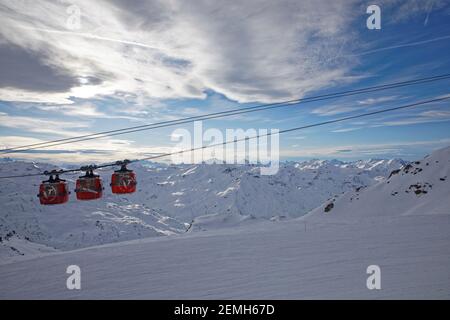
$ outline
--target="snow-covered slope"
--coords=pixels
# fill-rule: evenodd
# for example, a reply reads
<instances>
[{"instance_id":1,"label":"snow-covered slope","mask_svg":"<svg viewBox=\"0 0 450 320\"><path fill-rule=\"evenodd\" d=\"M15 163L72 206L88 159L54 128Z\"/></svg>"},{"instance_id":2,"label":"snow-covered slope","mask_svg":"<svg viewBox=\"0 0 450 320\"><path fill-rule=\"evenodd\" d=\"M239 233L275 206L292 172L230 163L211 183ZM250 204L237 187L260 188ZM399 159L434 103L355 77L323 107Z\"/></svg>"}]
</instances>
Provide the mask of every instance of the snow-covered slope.
<instances>
[{"instance_id":1,"label":"snow-covered slope","mask_svg":"<svg viewBox=\"0 0 450 320\"><path fill-rule=\"evenodd\" d=\"M405 216L406 215L426 215L437 214L450 215L450 146L436 151L422 160L410 163L397 170L393 170L387 179L372 186L351 191L342 196L332 199L313 211L304 218L313 219L333 219L341 220L346 219Z\"/></svg>"},{"instance_id":2,"label":"snow-covered slope","mask_svg":"<svg viewBox=\"0 0 450 320\"><path fill-rule=\"evenodd\" d=\"M75 200L75 195L71 194L69 203L56 206L40 206L36 196L41 177L2 180L3 186L0 190L0 199L2 206L0 213L0 251L6 251L2 256L24 254L8 240L13 234L15 238L64 250L140 238L183 233L189 231L213 229L251 223L261 219L281 219L300 216L319 205L330 197L355 188L373 184L404 163L400 160L372 160L354 163L344 163L336 160L330 161L313 160L308 162L282 164L278 174L273 176L260 176L257 166L209 164L168 166L155 164L133 165L138 177L138 191L133 195L119 196L111 194L108 184L111 170L100 171L105 181L104 197L100 200L83 202ZM8 160L0 164L0 175L31 173L52 169L52 165L30 163ZM71 191L78 175L65 175Z\"/></svg>"},{"instance_id":3,"label":"snow-covered slope","mask_svg":"<svg viewBox=\"0 0 450 320\"><path fill-rule=\"evenodd\" d=\"M42 254L29 260L0 264L0 299L23 298L135 298L172 299L254 299L347 298L370 299L427 298L450 299L450 211L448 207L449 187L448 183L450 148L438 151L421 161L393 172L389 179L356 192L350 191L334 200L332 209L325 213L324 209L330 202L297 219L276 222L256 219L256 223L229 228L213 229L203 232L191 232L172 237L157 237L92 247L72 251ZM67 290L65 286L67 277L66 267L75 264L81 267L81 290ZM368 265L378 265L381 270L381 290L368 290L366 286ZM179 181L202 172L191 167L186 176L162 180L160 175L156 181L175 186ZM169 172L186 173L186 168L170 168Z\"/></svg>"},{"instance_id":4,"label":"snow-covered slope","mask_svg":"<svg viewBox=\"0 0 450 320\"><path fill-rule=\"evenodd\" d=\"M397 299L401 298L430 299L450 299L450 219L444 215L414 215L385 220L333 223L304 222L298 219L274 223L268 221L240 227L189 233L173 237L161 237L124 242L53 254L30 260L0 265L0 299L193 299L305 299L316 298ZM66 272L67 266L76 264L81 268L81 290L66 290L66 281L69 276ZM367 290L367 266L376 264L381 267L381 290Z\"/></svg>"}]
</instances>

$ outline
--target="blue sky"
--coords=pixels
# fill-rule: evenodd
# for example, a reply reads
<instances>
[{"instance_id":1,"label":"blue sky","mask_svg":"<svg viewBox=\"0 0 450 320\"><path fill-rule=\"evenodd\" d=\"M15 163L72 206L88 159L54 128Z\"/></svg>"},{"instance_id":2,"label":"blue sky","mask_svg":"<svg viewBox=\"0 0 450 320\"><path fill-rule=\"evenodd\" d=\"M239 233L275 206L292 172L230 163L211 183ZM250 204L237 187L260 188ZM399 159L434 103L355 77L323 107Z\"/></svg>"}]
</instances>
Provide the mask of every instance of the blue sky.
<instances>
[{"instance_id":1,"label":"blue sky","mask_svg":"<svg viewBox=\"0 0 450 320\"><path fill-rule=\"evenodd\" d=\"M100 1L20 2L0 1L0 67L0 144L3 148L214 112L259 104L310 96L441 74L450 73L450 7L447 1L380 1L382 30L369 30L366 26L366 7L373 2L355 1L284 1L213 2L180 2L150 1L142 2ZM287 134L280 137L281 157L285 160L316 158L360 159L401 157L407 159L420 158L434 149L450 145L450 101L425 106ZM448 95L449 79L438 82L242 115L203 122L204 128L226 128L284 129ZM119 136L19 155L16 157L49 161L101 162L167 151L174 145L170 135L177 128L193 129L191 124ZM74 29L67 26L67 8L75 4L80 11L80 26Z\"/></svg>"}]
</instances>

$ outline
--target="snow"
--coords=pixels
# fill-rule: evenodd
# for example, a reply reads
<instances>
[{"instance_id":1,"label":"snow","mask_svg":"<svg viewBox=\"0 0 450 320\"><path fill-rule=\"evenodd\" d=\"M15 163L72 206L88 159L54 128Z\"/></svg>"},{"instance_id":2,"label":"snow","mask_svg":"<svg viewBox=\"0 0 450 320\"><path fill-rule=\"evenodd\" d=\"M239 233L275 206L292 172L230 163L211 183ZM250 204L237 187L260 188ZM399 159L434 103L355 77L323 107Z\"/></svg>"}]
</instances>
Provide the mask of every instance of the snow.
<instances>
[{"instance_id":1,"label":"snow","mask_svg":"<svg viewBox=\"0 0 450 320\"><path fill-rule=\"evenodd\" d=\"M249 226L186 234L180 236L148 239L71 251L0 266L0 299L28 298L39 299L55 298L59 299L72 298L96 299L100 298L143 299L257 299L348 298L450 298L449 268L450 264L449 246L450 240L449 233L450 221L446 215L430 216L413 216L363 223L319 224L306 222L306 232L303 221L263 222ZM378 291L366 289L366 267L373 264L379 265L382 272L382 289ZM81 290L67 290L65 286L67 265L78 264L81 269Z\"/></svg>"},{"instance_id":2,"label":"snow","mask_svg":"<svg viewBox=\"0 0 450 320\"><path fill-rule=\"evenodd\" d=\"M435 214L448 215L450 211L450 147L437 151L420 161L413 162L405 166L397 172L395 170L389 178L369 187L347 193L341 197L331 200L334 208L325 214L324 209L330 202L325 203L307 215L314 219L324 220L323 216L328 215L327 220L331 219L341 221L345 219L364 219L368 217L420 215L431 215Z\"/></svg>"},{"instance_id":3,"label":"snow","mask_svg":"<svg viewBox=\"0 0 450 320\"><path fill-rule=\"evenodd\" d=\"M46 246L28 241L26 239L22 239L12 234L11 237L7 237L6 241L12 250L0 250L0 260L3 261L11 262L23 260L24 257L33 257L48 253L57 252L57 250Z\"/></svg>"},{"instance_id":4,"label":"snow","mask_svg":"<svg viewBox=\"0 0 450 320\"><path fill-rule=\"evenodd\" d=\"M94 241L87 241L96 245L75 250L41 253L37 256L25 255L24 260L2 259L0 266L0 299L28 298L39 299L57 298L94 299L104 298L145 299L298 299L324 298L393 299L403 298L450 299L450 202L449 191L450 147L438 151L417 163L406 164L389 178L377 181L374 177L387 176L399 167L377 160L368 165L331 162L283 165L278 175L270 177L259 176L252 166L199 165L190 175L182 175L193 166L168 167L161 169L147 168L149 174L139 186L151 187L148 196L157 195L144 205L146 189L141 189L141 194L122 202L106 196L105 203L98 202L96 212L119 219L119 232L136 217L145 210L150 217L155 211L160 214L158 222L173 218L183 225L190 219L194 220L187 230L172 236L148 237L100 245ZM81 290L66 290L66 267L73 264L81 267ZM381 270L381 290L367 290L368 265L379 265ZM41 220L42 216L26 215L17 210L22 220L11 220L11 210L6 218L9 226L24 226L24 221ZM41 223L42 239L62 239L53 232L54 225ZM93 205L89 204L77 217L81 225L91 219ZM10 235L8 241L16 241L24 229L16 228L19 232ZM185 208L173 208L174 198L185 204ZM26 197L16 190L6 197ZM173 185L157 186L159 181L172 181ZM58 225L61 231L73 230L73 227ZM223 197L216 194L234 187ZM324 210L331 202L333 207L328 213ZM89 230L89 223L85 223L82 230ZM161 197L170 204L163 207ZM316 201L315 209L307 210ZM63 217L65 212L53 212ZM215 203L221 209L213 210ZM171 231L169 227L157 230Z\"/></svg>"},{"instance_id":5,"label":"snow","mask_svg":"<svg viewBox=\"0 0 450 320\"><path fill-rule=\"evenodd\" d=\"M53 206L40 206L36 196L41 177L2 180L6 187L0 190L0 200L4 205L0 213L0 237L14 231L19 238L60 250L69 250L96 245L142 238L184 233L189 228L194 231L233 226L262 220L277 219L277 216L299 217L331 197L359 186L373 184L380 173L358 168L350 162L347 168L340 168L341 161L322 161L315 164L314 169L309 169L305 163L291 163L282 165L278 174L273 176L261 176L257 167L249 165L224 165L220 164L174 165L169 166L147 163L132 165L138 176L138 189L135 194L120 196L111 194L108 182L112 170L99 171L105 182L104 198L96 201L77 201L72 193L68 204ZM48 164L29 163L11 160L0 164L0 175L34 173L55 168ZM11 253L20 254L14 246L0 241L0 251L7 251L6 256ZM64 175L72 192L78 174ZM399 167L404 163L397 161L385 168L382 175L387 176L391 170Z\"/></svg>"}]
</instances>

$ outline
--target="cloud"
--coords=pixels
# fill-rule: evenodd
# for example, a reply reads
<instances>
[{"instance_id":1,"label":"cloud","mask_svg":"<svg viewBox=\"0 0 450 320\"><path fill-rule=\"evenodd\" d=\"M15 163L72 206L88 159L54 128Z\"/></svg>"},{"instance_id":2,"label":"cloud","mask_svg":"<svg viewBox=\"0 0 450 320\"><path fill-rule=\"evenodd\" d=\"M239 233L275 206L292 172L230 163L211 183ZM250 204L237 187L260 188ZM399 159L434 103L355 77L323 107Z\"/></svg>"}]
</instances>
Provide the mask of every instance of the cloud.
<instances>
[{"instance_id":1,"label":"cloud","mask_svg":"<svg viewBox=\"0 0 450 320\"><path fill-rule=\"evenodd\" d=\"M380 123L372 125L372 127L393 126L409 125L427 123L439 122L443 122L450 121L450 112L446 110L430 110L421 112L416 115L412 116L405 115L398 119L392 120L381 121Z\"/></svg>"},{"instance_id":2,"label":"cloud","mask_svg":"<svg viewBox=\"0 0 450 320\"><path fill-rule=\"evenodd\" d=\"M180 0L122 1L90 0L30 1L3 1L0 7L0 100L17 102L36 103L35 107L48 112L51 117L62 115L77 118L115 119L119 118L142 121L146 118L153 122L174 119L181 115L196 115L203 109L233 107L243 102L269 102L302 97L305 93L332 86L354 82L360 78L351 71L362 62L351 55L359 40L353 24L361 18L361 2L356 0L329 1L325 0L283 0L278 2L255 0L227 3L203 0L188 2ZM2 114L1 126L36 133L70 136L89 127L90 122L60 121ZM164 99L174 100L211 97L209 92L216 92L221 98L211 99L211 104L222 103L213 106L195 105L176 112ZM354 105L333 105L315 110L317 115L333 115L354 110L383 101L366 99ZM107 152L118 150L119 154L136 153L135 148L125 147L117 141L89 145L93 148L107 148ZM69 29L67 8L74 4L81 9L81 29ZM262 119L236 116L223 119L253 121ZM110 101L123 102L124 107L111 111L117 103L104 108ZM417 2L410 12L423 13L425 9ZM393 11L400 2L392 1L389 5ZM153 152L156 148L145 147L143 152ZM443 6L433 4L433 11ZM105 102L96 106L92 100ZM265 119L272 122L276 119Z\"/></svg>"},{"instance_id":3,"label":"cloud","mask_svg":"<svg viewBox=\"0 0 450 320\"><path fill-rule=\"evenodd\" d=\"M57 106L51 105L46 105L40 106L37 108L50 112L55 112L70 116L75 116L75 117L79 116L95 118L98 117L102 118L108 116L104 113L98 111L96 106L89 103L85 103L80 105L61 105L63 106L55 105Z\"/></svg>"},{"instance_id":4,"label":"cloud","mask_svg":"<svg viewBox=\"0 0 450 320\"><path fill-rule=\"evenodd\" d=\"M450 118L450 111L444 110L432 110L428 111L425 111L419 114L422 116L430 118L442 118L442 117L446 118Z\"/></svg>"},{"instance_id":5,"label":"cloud","mask_svg":"<svg viewBox=\"0 0 450 320\"><path fill-rule=\"evenodd\" d=\"M73 129L84 129L88 127L88 123L69 121L43 119L39 119L31 117L23 116L15 116L6 114L2 112L0 115L0 126L16 129L24 130L28 132L39 133L46 133L59 136L72 136L75 134ZM3 140L3 136L0 138ZM85 131L82 132L87 134Z\"/></svg>"},{"instance_id":6,"label":"cloud","mask_svg":"<svg viewBox=\"0 0 450 320\"><path fill-rule=\"evenodd\" d=\"M327 106L318 107L311 111L312 114L315 114L321 116L330 116L345 113L354 111L359 109L362 108L354 105L353 106L347 105L325 105Z\"/></svg>"},{"instance_id":7,"label":"cloud","mask_svg":"<svg viewBox=\"0 0 450 320\"><path fill-rule=\"evenodd\" d=\"M281 3L250 1L224 5L218 2L202 1L189 2L181 1L112 1L80 1L44 1L38 5L30 1L13 1L4 3L0 15L2 22L1 34L5 50L21 52L16 57L16 64L24 63L34 67L26 70L19 68L9 80L11 84L0 89L0 100L25 101L67 104L75 98L88 98L126 94L145 98L204 98L206 90L213 90L239 102L262 101L266 102L301 96L306 92L344 81L353 81L346 75L351 63L343 59L334 62L335 52L346 52L354 36L350 29L355 13L351 8L354 1L302 1L286 0ZM67 7L73 4L79 6L81 13L81 30L67 30ZM42 83L38 82L40 70L46 70ZM8 75L15 71L9 69Z\"/></svg>"},{"instance_id":8,"label":"cloud","mask_svg":"<svg viewBox=\"0 0 450 320\"><path fill-rule=\"evenodd\" d=\"M446 40L450 39L450 35L439 37L438 37L425 40L412 42L396 45L389 46L379 47L378 48L365 51L347 55L344 57L358 57L367 55L384 51L408 47L419 46L427 44L434 42L440 41L444 42Z\"/></svg>"},{"instance_id":9,"label":"cloud","mask_svg":"<svg viewBox=\"0 0 450 320\"><path fill-rule=\"evenodd\" d=\"M292 136L288 138L291 138L289 139L298 140L302 140L306 139L306 136Z\"/></svg>"},{"instance_id":10,"label":"cloud","mask_svg":"<svg viewBox=\"0 0 450 320\"><path fill-rule=\"evenodd\" d=\"M386 97L368 98L367 98L363 100L358 100L357 103L361 105L371 105L375 104L380 103L391 101L395 101L401 99L400 97L396 96L384 96Z\"/></svg>"},{"instance_id":11,"label":"cloud","mask_svg":"<svg viewBox=\"0 0 450 320\"><path fill-rule=\"evenodd\" d=\"M19 46L11 44L0 43L0 70L3 70L0 74L0 87L11 87L28 91L47 92L64 92L77 85L78 83L77 79L64 72L62 69L57 70L47 65L43 64L38 52L33 53Z\"/></svg>"},{"instance_id":12,"label":"cloud","mask_svg":"<svg viewBox=\"0 0 450 320\"><path fill-rule=\"evenodd\" d=\"M100 111L98 107L92 103L85 103L62 105L49 105L45 104L39 105L33 105L32 107L48 112L52 114L58 114L68 116L72 118L91 119L125 119L133 121L144 122L146 121L146 117L140 117L121 114L120 110L106 110L109 112L104 112ZM24 108L28 108L31 106L27 106Z\"/></svg>"},{"instance_id":13,"label":"cloud","mask_svg":"<svg viewBox=\"0 0 450 320\"><path fill-rule=\"evenodd\" d=\"M396 142L381 144L348 145L332 146L317 148L300 148L296 150L292 149L287 149L281 150L280 155L284 157L324 157L351 158L372 156L391 155L400 156L407 153L416 151L419 148L424 148L428 150L432 150L438 148L448 146L450 143L450 139L441 139L437 140L430 140L407 142Z\"/></svg>"},{"instance_id":14,"label":"cloud","mask_svg":"<svg viewBox=\"0 0 450 320\"><path fill-rule=\"evenodd\" d=\"M150 99L183 98L205 98L207 90L212 90L223 94L228 98L241 102L267 102L300 97L307 92L356 80L349 72L358 63L358 59L350 56L354 47L358 42L358 36L353 27L360 14L361 2L356 0L327 1L323 0L284 0L280 2L253 0L223 4L213 1L108 1L68 0L35 2L29 1L4 1L0 10L1 27L0 60L2 72L0 79L0 100L68 104L76 98L120 97L127 96L138 102ZM382 1L381 5L392 12L393 20L403 21L414 15L440 10L445 6L445 1L434 1L432 7L422 1L391 1ZM80 10L80 29L69 29L71 17L66 8L75 4Z\"/></svg>"},{"instance_id":15,"label":"cloud","mask_svg":"<svg viewBox=\"0 0 450 320\"><path fill-rule=\"evenodd\" d=\"M353 127L349 128L345 128L333 130L330 132L338 133L349 132L361 129L361 127Z\"/></svg>"},{"instance_id":16,"label":"cloud","mask_svg":"<svg viewBox=\"0 0 450 320\"><path fill-rule=\"evenodd\" d=\"M0 100L14 102L18 101L23 102L45 103L60 104L69 104L74 102L69 99L71 96L64 92L60 93L46 92L32 91L11 87L0 88Z\"/></svg>"},{"instance_id":17,"label":"cloud","mask_svg":"<svg viewBox=\"0 0 450 320\"><path fill-rule=\"evenodd\" d=\"M406 1L402 0L380 0L379 5L384 9L389 10L389 15L390 19L385 22L389 24L395 23L402 22L407 20L414 16L420 15L423 16L424 24L427 24L430 17L431 11L444 11L447 6L448 10L448 1L444 0L430 0L426 1L422 0L410 0Z\"/></svg>"},{"instance_id":18,"label":"cloud","mask_svg":"<svg viewBox=\"0 0 450 320\"><path fill-rule=\"evenodd\" d=\"M23 145L27 145L32 144L44 142L43 140L32 137L14 136L2 136L0 139L0 149L5 149Z\"/></svg>"},{"instance_id":19,"label":"cloud","mask_svg":"<svg viewBox=\"0 0 450 320\"><path fill-rule=\"evenodd\" d=\"M360 110L370 106L380 104L386 102L394 101L398 101L405 98L404 97L392 96L383 96L385 97L368 98L354 102L348 102L340 104L328 105L318 107L312 110L311 113L321 116L331 116L351 112Z\"/></svg>"},{"instance_id":20,"label":"cloud","mask_svg":"<svg viewBox=\"0 0 450 320\"><path fill-rule=\"evenodd\" d=\"M136 145L135 141L123 139L103 138L104 139L93 140L76 143L67 144L63 146L57 146L32 150L24 152L18 152L2 155L0 152L0 157L12 157L18 159L36 160L54 163L62 162L73 163L108 163L115 160L124 159L133 159L146 157L152 155L169 152L172 150L170 146L167 147ZM2 136L0 140L0 150L28 144L38 143L46 141L40 139L14 136Z\"/></svg>"}]
</instances>

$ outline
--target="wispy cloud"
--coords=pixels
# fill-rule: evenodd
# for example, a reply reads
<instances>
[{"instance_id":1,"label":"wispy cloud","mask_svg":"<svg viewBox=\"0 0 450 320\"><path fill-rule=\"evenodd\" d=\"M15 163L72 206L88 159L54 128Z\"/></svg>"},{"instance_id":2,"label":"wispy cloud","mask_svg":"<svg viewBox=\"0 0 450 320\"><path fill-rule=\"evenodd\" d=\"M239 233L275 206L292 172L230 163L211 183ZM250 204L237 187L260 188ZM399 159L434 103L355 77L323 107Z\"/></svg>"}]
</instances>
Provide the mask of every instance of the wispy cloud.
<instances>
[{"instance_id":1,"label":"wispy cloud","mask_svg":"<svg viewBox=\"0 0 450 320\"><path fill-rule=\"evenodd\" d=\"M318 107L311 111L311 113L316 115L323 116L331 116L344 113L351 112L356 110L361 109L361 106L353 105L325 105L327 106Z\"/></svg>"},{"instance_id":2,"label":"wispy cloud","mask_svg":"<svg viewBox=\"0 0 450 320\"><path fill-rule=\"evenodd\" d=\"M391 46L387 46L362 52L347 55L344 57L356 57L363 56L384 51L408 47L418 46L428 44L434 42L440 41L444 41L450 39L450 35L439 37L438 37L430 39L419 41L412 42L401 44Z\"/></svg>"},{"instance_id":3,"label":"wispy cloud","mask_svg":"<svg viewBox=\"0 0 450 320\"><path fill-rule=\"evenodd\" d=\"M308 137L304 136L292 136L288 138L291 138L289 139L298 140L304 140Z\"/></svg>"},{"instance_id":4,"label":"wispy cloud","mask_svg":"<svg viewBox=\"0 0 450 320\"><path fill-rule=\"evenodd\" d=\"M145 157L149 155L164 153L172 151L170 146L165 147L137 144L133 140L104 138L103 139L86 141L79 143L75 143L47 148L41 148L24 152L17 152L3 155L21 159L31 159L53 163L57 162L78 163L90 163L95 162L100 163L104 163L120 159L132 159ZM14 136L3 136L0 140L0 149L5 149L19 146L27 144L46 142L40 139Z\"/></svg>"},{"instance_id":5,"label":"wispy cloud","mask_svg":"<svg viewBox=\"0 0 450 320\"><path fill-rule=\"evenodd\" d=\"M356 0L331 2L323 0L292 1L286 0L282 3L248 1L224 6L217 2L134 2L131 7L127 1L43 1L38 5L30 1L4 2L0 11L2 46L15 46L17 53L38 68L46 68L55 74L66 74L67 86L64 91L55 92L53 86L29 85L30 77L24 77L16 85L0 89L0 99L10 101L46 102L68 104L74 98L90 98L123 93L146 98L205 98L205 90L213 90L239 102L258 101L271 101L300 96L305 92L319 89L336 81L353 81L346 74L350 66L350 61L333 62L330 58L338 50L344 52L348 50L353 36L348 30L355 16L350 9ZM69 30L66 26L68 6L74 4L81 9L81 30Z\"/></svg>"},{"instance_id":6,"label":"wispy cloud","mask_svg":"<svg viewBox=\"0 0 450 320\"><path fill-rule=\"evenodd\" d=\"M378 106L383 103L405 99L405 97L393 96L384 96L380 97L372 97L361 100L357 100L356 102L346 102L338 104L327 105L315 108L310 113L321 116L331 116L361 110L369 106Z\"/></svg>"},{"instance_id":7,"label":"wispy cloud","mask_svg":"<svg viewBox=\"0 0 450 320\"><path fill-rule=\"evenodd\" d=\"M331 132L338 133L340 133L349 132L361 129L361 127L351 127L349 128L345 128L332 130Z\"/></svg>"},{"instance_id":8,"label":"wispy cloud","mask_svg":"<svg viewBox=\"0 0 450 320\"><path fill-rule=\"evenodd\" d=\"M399 142L394 142L382 144L363 144L329 146L318 148L310 148L312 147L293 149L286 149L282 150L281 155L285 157L297 158L310 157L325 157L348 158L362 158L374 155L380 156L385 155L393 155L400 156L404 154L408 154L420 147L430 150L436 149L436 148L448 146L450 143L450 139L440 139L436 140L431 140Z\"/></svg>"},{"instance_id":9,"label":"wispy cloud","mask_svg":"<svg viewBox=\"0 0 450 320\"><path fill-rule=\"evenodd\" d=\"M385 96L381 97L376 97L374 98L372 97L361 100L358 100L357 103L361 105L372 105L374 104L386 102L400 100L398 99L403 99L406 97L390 96Z\"/></svg>"},{"instance_id":10,"label":"wispy cloud","mask_svg":"<svg viewBox=\"0 0 450 320\"><path fill-rule=\"evenodd\" d=\"M41 110L46 111L54 115L63 115L67 116L71 118L79 118L84 120L89 119L125 119L133 121L146 121L148 117L140 117L122 114L116 110L107 110L107 112L100 111L98 107L91 103L86 102L86 103L77 104L61 105L49 105L45 104L41 105L35 105L34 107Z\"/></svg>"},{"instance_id":11,"label":"wispy cloud","mask_svg":"<svg viewBox=\"0 0 450 320\"><path fill-rule=\"evenodd\" d=\"M15 116L6 114L2 112L0 115L0 126L7 127L15 129L19 129L34 133L46 133L59 136L73 136L74 134L73 129L84 129L88 127L88 124L83 122L75 121L47 120L24 116Z\"/></svg>"},{"instance_id":12,"label":"wispy cloud","mask_svg":"<svg viewBox=\"0 0 450 320\"><path fill-rule=\"evenodd\" d=\"M372 69L357 72L363 61L353 55L357 44L361 44L355 24L366 10L358 10L366 5L357 0L308 0L302 1L284 0L280 2L253 0L225 4L215 1L132 1L81 0L41 1L4 1L0 6L0 101L7 101L0 117L0 125L8 131L0 140L5 145L21 145L35 139L17 136L21 130L27 135L68 137L98 131L91 125L99 123L101 128L108 128L110 123L103 119L124 120L111 123L128 125L128 121L144 121L148 123L169 120L242 106L243 102L269 102L302 97L307 93L338 85L346 85L367 77L377 77ZM105 153L116 158L161 150L158 146L147 146L129 140L109 139L63 147L76 159L105 159ZM313 110L312 115L331 116L354 111L401 99L400 94L396 96L374 97L324 106ZM436 1L432 8L417 1L396 1L383 1L399 21L411 15L426 13L428 17L442 8L442 1ZM447 121L448 115L436 110L411 117L379 118L378 125L400 125L422 121ZM245 121L272 125L293 120L287 116L282 119L247 115L220 119L241 124ZM420 46L430 42L445 41L446 36L395 44L381 48L366 47L366 53L406 46ZM81 10L81 30L67 29L67 8L76 4ZM349 132L366 126L354 123L351 127L337 127L333 132ZM180 105L188 99L204 99L208 97L209 105L203 103ZM31 110L12 110L24 102ZM412 67L408 69L411 78L420 73ZM32 156L49 156L36 152ZM422 65L422 71L430 69Z\"/></svg>"},{"instance_id":13,"label":"wispy cloud","mask_svg":"<svg viewBox=\"0 0 450 320\"><path fill-rule=\"evenodd\" d=\"M387 120L378 120L377 123L371 125L371 127L394 126L398 126L418 124L427 123L439 122L443 122L450 121L450 111L444 110L430 110L424 111L413 115L403 114L401 117L397 116L397 119Z\"/></svg>"}]
</instances>

